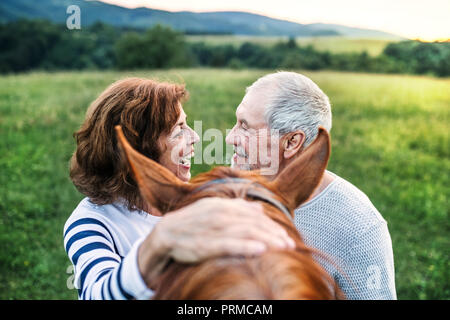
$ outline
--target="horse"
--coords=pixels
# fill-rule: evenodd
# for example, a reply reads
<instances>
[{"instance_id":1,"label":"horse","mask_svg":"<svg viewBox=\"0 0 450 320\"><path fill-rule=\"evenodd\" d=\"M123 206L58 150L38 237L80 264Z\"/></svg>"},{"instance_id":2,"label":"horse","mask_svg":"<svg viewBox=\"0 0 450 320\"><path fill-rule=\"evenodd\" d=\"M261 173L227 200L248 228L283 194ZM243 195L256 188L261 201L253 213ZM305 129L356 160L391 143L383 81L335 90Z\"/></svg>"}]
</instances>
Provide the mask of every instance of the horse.
<instances>
[{"instance_id":1,"label":"horse","mask_svg":"<svg viewBox=\"0 0 450 320\"><path fill-rule=\"evenodd\" d=\"M152 299L189 300L271 300L275 299L288 300L310 299L315 300L344 298L337 284L316 260L323 255L316 250L305 245L293 222L293 211L308 199L323 177L330 155L330 136L324 128L319 128L317 138L296 159L280 172L274 180L269 181L255 171L241 171L227 167L217 167L206 173L199 174L188 182L181 181L169 170L133 149L126 139L120 127L116 126L116 131L120 148L132 169L142 197L150 206L158 209L163 215L206 197L242 198L248 201L260 201L263 207L264 214L283 227L295 242L295 249L282 249L270 248L260 255L247 257L241 256L227 256L211 258L197 264L180 263L170 259L153 287L155 295Z\"/></svg>"}]
</instances>

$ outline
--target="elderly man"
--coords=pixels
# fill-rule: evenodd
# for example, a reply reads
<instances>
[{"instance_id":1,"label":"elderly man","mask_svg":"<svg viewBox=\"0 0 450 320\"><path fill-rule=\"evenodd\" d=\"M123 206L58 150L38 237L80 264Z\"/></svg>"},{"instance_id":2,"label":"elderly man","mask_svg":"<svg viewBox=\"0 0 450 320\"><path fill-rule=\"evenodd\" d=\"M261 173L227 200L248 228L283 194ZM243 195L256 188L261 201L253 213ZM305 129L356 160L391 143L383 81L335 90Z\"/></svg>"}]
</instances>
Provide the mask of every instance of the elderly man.
<instances>
[{"instance_id":1,"label":"elderly man","mask_svg":"<svg viewBox=\"0 0 450 320\"><path fill-rule=\"evenodd\" d=\"M396 299L392 244L386 222L365 194L346 180L327 170L319 186L307 201L295 211L295 224L307 244L326 254L334 263L321 262L342 288L348 299ZM297 157L315 139L319 125L330 131L332 122L331 109L329 99L315 83L301 74L290 72L279 72L264 76L250 86L236 112L237 123L226 137L226 143L234 145L235 153L232 160L232 165L241 169L271 169L266 172L268 179L272 178ZM264 161L263 152L270 157L272 161Z\"/></svg>"}]
</instances>

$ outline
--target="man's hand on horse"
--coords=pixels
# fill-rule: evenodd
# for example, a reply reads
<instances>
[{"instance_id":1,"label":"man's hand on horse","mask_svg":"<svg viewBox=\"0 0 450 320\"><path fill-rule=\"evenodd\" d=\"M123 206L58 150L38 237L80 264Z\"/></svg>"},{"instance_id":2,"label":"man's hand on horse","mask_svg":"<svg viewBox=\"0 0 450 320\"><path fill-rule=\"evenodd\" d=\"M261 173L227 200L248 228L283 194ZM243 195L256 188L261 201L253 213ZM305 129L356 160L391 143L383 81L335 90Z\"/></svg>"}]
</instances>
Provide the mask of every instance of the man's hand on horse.
<instances>
[{"instance_id":1,"label":"man's hand on horse","mask_svg":"<svg viewBox=\"0 0 450 320\"><path fill-rule=\"evenodd\" d=\"M172 258L178 262L195 263L210 258L221 256L238 255L249 256L261 254L269 247L276 248L293 248L295 244L282 227L263 214L263 206L259 203L246 201L242 199L227 199L210 197L202 199L164 216L140 246L138 256L139 268L148 286L157 277L168 260Z\"/></svg>"}]
</instances>

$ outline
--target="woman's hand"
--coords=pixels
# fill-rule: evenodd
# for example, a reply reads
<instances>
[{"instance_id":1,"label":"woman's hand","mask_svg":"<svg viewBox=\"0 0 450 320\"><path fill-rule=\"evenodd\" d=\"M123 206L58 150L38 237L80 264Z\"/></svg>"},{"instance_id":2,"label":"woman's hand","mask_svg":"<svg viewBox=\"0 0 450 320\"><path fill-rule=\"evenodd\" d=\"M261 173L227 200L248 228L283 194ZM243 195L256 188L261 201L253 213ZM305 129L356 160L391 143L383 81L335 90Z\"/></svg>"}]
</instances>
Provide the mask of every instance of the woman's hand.
<instances>
[{"instance_id":1,"label":"woman's hand","mask_svg":"<svg viewBox=\"0 0 450 320\"><path fill-rule=\"evenodd\" d=\"M284 248L295 247L294 241L289 237L284 229L265 215L261 204L240 199L204 198L190 205L164 216L140 246L138 254L138 262L140 271L147 285L151 287L152 279L156 279L166 263L171 258L179 262L194 263L210 258L226 255L257 255L262 253L269 247Z\"/></svg>"}]
</instances>

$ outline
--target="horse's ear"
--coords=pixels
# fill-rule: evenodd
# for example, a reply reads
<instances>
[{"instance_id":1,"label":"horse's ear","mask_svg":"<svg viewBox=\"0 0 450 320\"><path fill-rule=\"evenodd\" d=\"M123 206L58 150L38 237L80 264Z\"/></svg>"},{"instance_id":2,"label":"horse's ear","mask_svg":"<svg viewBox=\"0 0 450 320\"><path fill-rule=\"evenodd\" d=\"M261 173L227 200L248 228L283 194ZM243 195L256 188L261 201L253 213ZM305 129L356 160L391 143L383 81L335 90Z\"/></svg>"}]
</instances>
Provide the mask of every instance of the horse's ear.
<instances>
[{"instance_id":1,"label":"horse's ear","mask_svg":"<svg viewBox=\"0 0 450 320\"><path fill-rule=\"evenodd\" d=\"M318 135L311 145L306 149L291 163L279 173L275 180L270 183L270 186L279 193L285 201L289 209L293 210L308 199L320 182L322 178L330 156L330 138L325 128L319 127Z\"/></svg>"},{"instance_id":2,"label":"horse's ear","mask_svg":"<svg viewBox=\"0 0 450 320\"><path fill-rule=\"evenodd\" d=\"M179 179L170 171L166 168L135 150L128 142L123 133L121 126L116 126L115 128L120 148L124 154L133 172L139 188L142 197L150 206L156 208L162 213L166 213L178 199L187 194L191 191L191 185Z\"/></svg>"}]
</instances>

